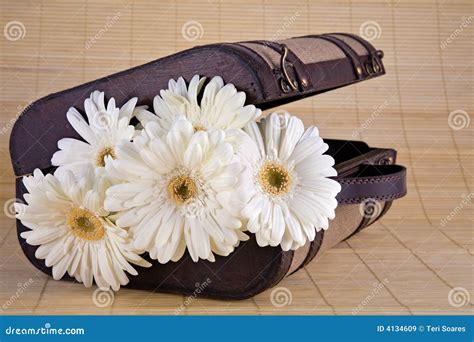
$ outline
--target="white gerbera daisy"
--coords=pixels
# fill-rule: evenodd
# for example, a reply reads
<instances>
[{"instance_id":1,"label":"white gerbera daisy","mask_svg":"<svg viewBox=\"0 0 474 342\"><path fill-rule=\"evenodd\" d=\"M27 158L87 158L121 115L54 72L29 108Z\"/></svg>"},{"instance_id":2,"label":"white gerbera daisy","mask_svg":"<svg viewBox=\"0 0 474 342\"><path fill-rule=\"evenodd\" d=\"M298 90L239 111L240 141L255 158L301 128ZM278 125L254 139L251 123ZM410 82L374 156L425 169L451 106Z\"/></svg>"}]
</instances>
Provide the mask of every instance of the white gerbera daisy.
<instances>
[{"instance_id":1,"label":"white gerbera daisy","mask_svg":"<svg viewBox=\"0 0 474 342\"><path fill-rule=\"evenodd\" d=\"M66 272L87 287L91 287L93 280L103 290L110 288L116 291L120 286L128 283L128 277L124 271L136 276L137 272L129 263L145 267L151 265L139 256L133 248L133 242L128 232L115 224L109 219L107 211L103 207L103 203L107 182L104 177L94 175L93 167L88 167L81 178L77 178L71 171L59 168L54 175L49 174L45 175L39 170L35 170L33 176L27 176L22 179L28 191L24 198L27 204L16 203L17 218L27 227L32 229L21 234L28 244L38 246L35 255L38 259L45 259L46 266L51 267L54 279L61 279Z\"/></svg>"},{"instance_id":2,"label":"white gerbera daisy","mask_svg":"<svg viewBox=\"0 0 474 342\"><path fill-rule=\"evenodd\" d=\"M85 112L86 112L88 123L76 109L71 107L67 113L67 119L71 125L75 130L85 141L69 138L64 138L58 141L58 147L60 150L55 153L52 158L52 165L59 166L70 169L76 173L80 173L88 165L92 165L99 168L105 166L105 158L108 156L115 158L115 148L118 143L123 140L130 141L133 137L135 131L134 126L129 124L131 119L137 102L137 98L133 98L126 103L120 108L116 107L114 98L110 99L105 108L104 96L104 92L94 91L84 103Z\"/></svg>"},{"instance_id":3,"label":"white gerbera daisy","mask_svg":"<svg viewBox=\"0 0 474 342\"><path fill-rule=\"evenodd\" d=\"M305 132L303 122L294 116L273 114L258 123L251 123L245 129L252 140L245 142L245 153L241 156L249 166L251 180L250 199L241 214L248 219L247 230L255 234L259 246L281 246L283 250L296 249L315 238L315 232L328 227L328 219L334 218L337 201L335 197L341 189L340 184L328 177L336 176L333 157L323 154L329 147L323 142L316 127L310 127Z\"/></svg>"},{"instance_id":4,"label":"white gerbera daisy","mask_svg":"<svg viewBox=\"0 0 474 342\"><path fill-rule=\"evenodd\" d=\"M235 157L232 146L225 142L225 134L222 130L194 131L193 124L182 117L176 120L169 133L162 137L158 136L159 128L157 122L150 122L146 124L141 136L137 136L132 143L122 143L117 148L117 160L107 161L106 168L110 175L122 182L109 188L106 195L105 207L111 211L117 212L117 223L132 227L136 249L148 251L151 257L162 263L179 260L187 248L193 260L204 259L215 261L213 253L225 256L231 253L239 242L249 237L240 231L241 223L238 217L240 209L231 210L230 200L238 197L236 193L242 171L242 165L234 161Z\"/></svg>"},{"instance_id":5,"label":"white gerbera daisy","mask_svg":"<svg viewBox=\"0 0 474 342\"><path fill-rule=\"evenodd\" d=\"M182 76L176 81L170 79L167 90L161 90L160 95L155 96L154 101L154 114L143 108L137 111L136 115L143 125L151 121L158 123L163 133L168 132L176 117L183 115L191 122L195 131L205 130L212 128L226 130L241 129L248 123L258 118L261 114L261 110L252 105L245 105L246 96L244 92L238 92L233 84L228 84L224 85L223 79L218 76L214 77L204 88L201 101L198 104L198 96L200 95L205 79L196 75L191 79L188 88Z\"/></svg>"}]
</instances>

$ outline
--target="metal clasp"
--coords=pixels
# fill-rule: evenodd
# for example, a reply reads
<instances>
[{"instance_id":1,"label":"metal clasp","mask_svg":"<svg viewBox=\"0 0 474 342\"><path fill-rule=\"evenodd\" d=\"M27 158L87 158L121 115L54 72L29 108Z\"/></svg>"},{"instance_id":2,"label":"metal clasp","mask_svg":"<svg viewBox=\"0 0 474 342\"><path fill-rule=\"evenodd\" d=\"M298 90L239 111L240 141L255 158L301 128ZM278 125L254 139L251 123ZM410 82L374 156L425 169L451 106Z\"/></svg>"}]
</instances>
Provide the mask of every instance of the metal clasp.
<instances>
[{"instance_id":1,"label":"metal clasp","mask_svg":"<svg viewBox=\"0 0 474 342\"><path fill-rule=\"evenodd\" d=\"M369 75L372 75L380 72L382 69L380 62L381 61L379 60L383 58L383 52L380 50L376 50L370 57L370 59L365 65L366 70Z\"/></svg>"},{"instance_id":2,"label":"metal clasp","mask_svg":"<svg viewBox=\"0 0 474 342\"><path fill-rule=\"evenodd\" d=\"M292 90L297 90L298 88L296 81L291 79L287 71L286 66L286 60L288 53L288 48L287 46L283 44L282 47L283 50L280 61L281 66L281 70L283 74L284 78L282 78L280 84L283 91L283 92L287 93L291 91Z\"/></svg>"}]
</instances>

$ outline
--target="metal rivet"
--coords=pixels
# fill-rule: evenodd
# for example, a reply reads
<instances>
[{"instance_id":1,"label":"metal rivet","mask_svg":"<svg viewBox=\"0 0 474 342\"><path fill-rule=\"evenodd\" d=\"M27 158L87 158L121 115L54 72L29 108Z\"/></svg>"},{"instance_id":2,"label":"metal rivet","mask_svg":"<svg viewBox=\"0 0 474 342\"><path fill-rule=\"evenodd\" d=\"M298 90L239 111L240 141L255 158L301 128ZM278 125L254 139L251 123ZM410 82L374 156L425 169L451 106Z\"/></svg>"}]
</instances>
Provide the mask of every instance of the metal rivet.
<instances>
[{"instance_id":1,"label":"metal rivet","mask_svg":"<svg viewBox=\"0 0 474 342\"><path fill-rule=\"evenodd\" d=\"M380 65L379 67L378 63L374 63L373 66L373 68L375 72L379 72L380 70Z\"/></svg>"},{"instance_id":2,"label":"metal rivet","mask_svg":"<svg viewBox=\"0 0 474 342\"><path fill-rule=\"evenodd\" d=\"M361 67L359 66L356 68L356 72L357 70L358 75L362 75L363 72Z\"/></svg>"},{"instance_id":3,"label":"metal rivet","mask_svg":"<svg viewBox=\"0 0 474 342\"><path fill-rule=\"evenodd\" d=\"M284 93L288 93L291 92L291 88L287 81L285 79L281 79L280 81L280 85Z\"/></svg>"},{"instance_id":4,"label":"metal rivet","mask_svg":"<svg viewBox=\"0 0 474 342\"><path fill-rule=\"evenodd\" d=\"M379 164L384 165L389 165L393 164L393 157L391 156L384 158L379 161Z\"/></svg>"},{"instance_id":5,"label":"metal rivet","mask_svg":"<svg viewBox=\"0 0 474 342\"><path fill-rule=\"evenodd\" d=\"M302 79L301 82L302 86L305 87L308 85L307 80L306 79Z\"/></svg>"},{"instance_id":6,"label":"metal rivet","mask_svg":"<svg viewBox=\"0 0 474 342\"><path fill-rule=\"evenodd\" d=\"M365 65L366 72L370 75L372 75L374 73L373 66L370 64L372 63L366 62Z\"/></svg>"}]
</instances>

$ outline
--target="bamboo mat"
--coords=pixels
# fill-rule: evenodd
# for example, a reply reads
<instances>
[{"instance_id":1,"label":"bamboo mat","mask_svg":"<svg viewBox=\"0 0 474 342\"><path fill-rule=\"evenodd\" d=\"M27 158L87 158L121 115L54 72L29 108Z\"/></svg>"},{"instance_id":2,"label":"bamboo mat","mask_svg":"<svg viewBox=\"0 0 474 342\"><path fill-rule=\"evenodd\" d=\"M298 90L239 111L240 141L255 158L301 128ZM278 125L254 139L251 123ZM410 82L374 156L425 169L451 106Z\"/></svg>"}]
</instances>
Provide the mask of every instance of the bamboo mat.
<instances>
[{"instance_id":1,"label":"bamboo mat","mask_svg":"<svg viewBox=\"0 0 474 342\"><path fill-rule=\"evenodd\" d=\"M58 1L1 0L1 24L5 33L0 38L1 73L0 110L0 198L2 205L14 197L14 180L9 158L8 141L12 124L23 107L42 96L200 44L255 39L279 39L294 36L330 32L362 33L385 53L386 76L289 104L285 108L303 118L306 124L317 124L325 138L362 139L372 145L398 149L400 163L408 167L408 196L395 203L383 220L325 253L303 270L282 281L277 290L269 290L246 301L220 301L124 289L101 305L93 300L93 291L78 284L55 281L35 270L22 254L17 240L14 220L4 211L0 219L0 310L5 314L338 314L472 314L474 297L472 188L473 182L473 123L468 123L474 114L473 93L473 6L471 1L365 1L361 2L331 1L180 1ZM287 299L282 303L271 300L279 294Z\"/></svg>"}]
</instances>

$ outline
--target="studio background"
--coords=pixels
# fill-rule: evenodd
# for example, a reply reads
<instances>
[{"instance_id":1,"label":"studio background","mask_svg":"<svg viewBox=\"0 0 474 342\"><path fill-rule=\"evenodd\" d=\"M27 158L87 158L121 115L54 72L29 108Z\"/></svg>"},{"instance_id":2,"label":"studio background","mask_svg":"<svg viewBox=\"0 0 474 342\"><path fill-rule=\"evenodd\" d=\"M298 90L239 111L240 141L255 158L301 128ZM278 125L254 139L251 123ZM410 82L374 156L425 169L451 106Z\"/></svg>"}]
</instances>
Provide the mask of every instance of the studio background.
<instances>
[{"instance_id":1,"label":"studio background","mask_svg":"<svg viewBox=\"0 0 474 342\"><path fill-rule=\"evenodd\" d=\"M0 312L4 314L339 314L472 314L474 297L472 200L473 168L473 65L474 6L471 1L320 1L158 1L9 1L1 0L0 23L3 33L0 37L0 203L4 209L0 213ZM275 39L330 32L349 32L360 34L384 52L385 76L285 105L285 109L302 118L306 125L317 124L323 137L363 140L374 146L398 149L398 162L408 168L408 195L395 203L382 220L322 255L305 268L280 283L279 287L244 301L220 301L168 294L122 289L114 296L100 298L82 285L52 280L29 264L18 243L12 204L15 200L14 177L10 162L8 143L13 122L29 103L46 95L132 67L198 45L217 42L262 39Z\"/></svg>"}]
</instances>

